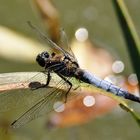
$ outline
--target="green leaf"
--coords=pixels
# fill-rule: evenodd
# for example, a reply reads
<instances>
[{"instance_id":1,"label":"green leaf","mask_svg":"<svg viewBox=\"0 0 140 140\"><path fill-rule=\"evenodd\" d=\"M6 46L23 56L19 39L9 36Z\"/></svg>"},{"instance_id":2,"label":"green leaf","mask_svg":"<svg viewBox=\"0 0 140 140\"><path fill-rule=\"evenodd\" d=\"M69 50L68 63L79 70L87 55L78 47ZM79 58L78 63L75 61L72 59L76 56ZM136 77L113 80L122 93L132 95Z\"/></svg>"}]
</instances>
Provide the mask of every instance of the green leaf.
<instances>
[{"instance_id":1,"label":"green leaf","mask_svg":"<svg viewBox=\"0 0 140 140\"><path fill-rule=\"evenodd\" d=\"M140 69L139 65L140 55L140 42L139 37L137 33L134 25L132 20L130 16L123 0L112 0L113 3L116 11L119 22L124 36L125 41L127 45L128 51L129 52L133 67L135 71L138 78L139 84L140 82Z\"/></svg>"}]
</instances>

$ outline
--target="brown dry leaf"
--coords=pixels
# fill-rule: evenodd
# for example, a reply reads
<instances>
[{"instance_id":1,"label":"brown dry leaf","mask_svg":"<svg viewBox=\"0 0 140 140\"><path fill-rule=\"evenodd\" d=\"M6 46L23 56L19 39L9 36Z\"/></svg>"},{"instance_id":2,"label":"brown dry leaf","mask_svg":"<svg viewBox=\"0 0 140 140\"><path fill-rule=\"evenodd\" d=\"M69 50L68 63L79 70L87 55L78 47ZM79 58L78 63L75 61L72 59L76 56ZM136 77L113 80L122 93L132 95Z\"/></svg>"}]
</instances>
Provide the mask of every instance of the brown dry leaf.
<instances>
[{"instance_id":1,"label":"brown dry leaf","mask_svg":"<svg viewBox=\"0 0 140 140\"><path fill-rule=\"evenodd\" d=\"M54 5L52 1L48 0L36 0L34 1L40 13L45 25L45 27L48 27L51 39L53 41L56 43L58 42L59 38L59 28L60 30L59 16L58 12Z\"/></svg>"}]
</instances>

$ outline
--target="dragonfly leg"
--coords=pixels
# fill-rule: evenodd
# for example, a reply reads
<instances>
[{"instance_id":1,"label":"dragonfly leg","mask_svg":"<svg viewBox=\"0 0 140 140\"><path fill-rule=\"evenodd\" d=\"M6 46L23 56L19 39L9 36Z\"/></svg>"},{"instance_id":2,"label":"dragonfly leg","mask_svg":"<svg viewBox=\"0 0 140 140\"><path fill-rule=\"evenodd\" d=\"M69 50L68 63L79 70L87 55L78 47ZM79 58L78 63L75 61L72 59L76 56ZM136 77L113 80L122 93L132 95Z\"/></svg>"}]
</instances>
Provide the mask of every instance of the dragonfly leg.
<instances>
[{"instance_id":1,"label":"dragonfly leg","mask_svg":"<svg viewBox=\"0 0 140 140\"><path fill-rule=\"evenodd\" d=\"M47 74L46 73L46 72L43 72L43 73L47 75L47 82L46 80L46 84L42 84L38 82L31 82L29 86L31 89L31 90L35 90L40 88L44 88L47 87L51 79L50 71L48 71L47 70ZM37 84L38 84L38 85L37 86Z\"/></svg>"},{"instance_id":2,"label":"dragonfly leg","mask_svg":"<svg viewBox=\"0 0 140 140\"><path fill-rule=\"evenodd\" d=\"M80 88L80 85L76 86L78 87L73 88L73 90L78 90L76 89Z\"/></svg>"},{"instance_id":3,"label":"dragonfly leg","mask_svg":"<svg viewBox=\"0 0 140 140\"><path fill-rule=\"evenodd\" d=\"M66 93L65 94L65 104L67 102L67 98L70 91L72 87L72 83L60 74L57 73L59 77L60 76L67 84L68 82L69 87L70 86Z\"/></svg>"},{"instance_id":4,"label":"dragonfly leg","mask_svg":"<svg viewBox=\"0 0 140 140\"><path fill-rule=\"evenodd\" d=\"M47 87L48 86L51 79L50 71L48 69L47 76L47 81L45 85Z\"/></svg>"}]
</instances>

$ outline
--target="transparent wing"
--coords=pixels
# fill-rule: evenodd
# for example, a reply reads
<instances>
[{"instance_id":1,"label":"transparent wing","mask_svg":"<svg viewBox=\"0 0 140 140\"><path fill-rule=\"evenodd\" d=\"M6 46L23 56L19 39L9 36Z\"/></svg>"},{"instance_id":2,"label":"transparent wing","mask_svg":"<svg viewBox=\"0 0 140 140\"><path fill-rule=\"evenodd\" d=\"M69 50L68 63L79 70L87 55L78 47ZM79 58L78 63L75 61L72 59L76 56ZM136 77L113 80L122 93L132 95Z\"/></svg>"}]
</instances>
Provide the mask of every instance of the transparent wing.
<instances>
[{"instance_id":1,"label":"transparent wing","mask_svg":"<svg viewBox=\"0 0 140 140\"><path fill-rule=\"evenodd\" d=\"M39 101L32 107L19 118L15 121L13 122L11 126L14 128L17 128L23 125L24 125L32 120L33 120L44 114L45 114L53 110L53 105L54 107L55 102L59 101L64 102L65 95L66 91L62 90L59 89L64 88L61 86L65 85L65 82L64 81L60 81L57 85L57 89L54 89L54 88Z\"/></svg>"},{"instance_id":2,"label":"transparent wing","mask_svg":"<svg viewBox=\"0 0 140 140\"><path fill-rule=\"evenodd\" d=\"M67 54L71 57L70 58L74 59L78 64L78 62L69 44L68 38L63 28L61 29L60 30L60 46L65 50L67 50Z\"/></svg>"},{"instance_id":3,"label":"transparent wing","mask_svg":"<svg viewBox=\"0 0 140 140\"><path fill-rule=\"evenodd\" d=\"M28 107L26 106L31 106L36 102L39 100L46 94L52 90L53 89L49 87L46 89L42 89L31 91L33 90L27 89L18 90L10 91L6 92L0 95L0 112L3 112L8 111L12 109L19 108Z\"/></svg>"},{"instance_id":4,"label":"transparent wing","mask_svg":"<svg viewBox=\"0 0 140 140\"><path fill-rule=\"evenodd\" d=\"M52 76L52 80L51 80L48 88L41 88L37 90L33 90L29 89L28 85L32 82L36 82L35 81L42 83L40 84L45 84L47 79L46 74L45 74L41 72L27 72L25 73L20 72L16 73L12 73L0 74L0 108L0 112L2 112L10 110L14 108L20 108L26 106L32 106L33 104L41 99L50 92L52 91L52 86L54 89L61 79L60 77L53 73L51 74ZM12 85L16 85L17 86L13 88L17 90L14 90L9 89L9 91L7 91L1 90L5 85L9 87L8 88ZM64 83L63 85L63 89L66 89L66 85ZM23 89L20 89L21 88Z\"/></svg>"},{"instance_id":5,"label":"transparent wing","mask_svg":"<svg viewBox=\"0 0 140 140\"><path fill-rule=\"evenodd\" d=\"M19 127L44 114L49 112L53 110L53 106L55 102L59 101L64 102L65 100L65 94L67 91L69 87L69 85L64 81L56 74L55 73L51 73L51 77L52 77L48 87L46 88L41 88L36 90L26 89L26 86L37 81L37 82L42 83L40 84L46 83L46 74L45 74L41 72L27 72L25 73L14 73L4 74L0 74L0 87L6 84L10 84L17 83L19 84L19 87L17 87L16 86L17 90L11 90L3 92L0 93L0 112L2 112L15 108L20 108L26 106L30 106L28 111L26 112L19 118L14 122L12 123L12 127ZM21 85L22 82L22 89L18 89L20 87ZM67 78L67 80L73 80L68 78ZM69 94L70 96L67 97L74 97Z\"/></svg>"},{"instance_id":6,"label":"transparent wing","mask_svg":"<svg viewBox=\"0 0 140 140\"><path fill-rule=\"evenodd\" d=\"M51 40L44 34L35 26L30 22L28 21L29 26L33 29L34 29L37 34L39 34L40 38L44 40L45 42L46 40L48 44L52 47L58 50L62 53L63 53L64 56L69 57L72 59L73 59L77 62L76 58L73 53L69 45L68 44L68 40L66 35L64 31L65 30L62 30L60 31L62 40L63 43L63 47L61 47L59 47L56 43ZM67 50L69 51L67 51L64 49L63 48L64 46L65 49L67 46Z\"/></svg>"},{"instance_id":7,"label":"transparent wing","mask_svg":"<svg viewBox=\"0 0 140 140\"><path fill-rule=\"evenodd\" d=\"M29 21L28 22L29 26L34 30L35 30L35 31L40 37L42 39L45 41L47 41L48 44L52 47L58 50L65 55L67 55L67 52L62 48L61 48L54 42L50 39L43 33L35 26Z\"/></svg>"}]
</instances>

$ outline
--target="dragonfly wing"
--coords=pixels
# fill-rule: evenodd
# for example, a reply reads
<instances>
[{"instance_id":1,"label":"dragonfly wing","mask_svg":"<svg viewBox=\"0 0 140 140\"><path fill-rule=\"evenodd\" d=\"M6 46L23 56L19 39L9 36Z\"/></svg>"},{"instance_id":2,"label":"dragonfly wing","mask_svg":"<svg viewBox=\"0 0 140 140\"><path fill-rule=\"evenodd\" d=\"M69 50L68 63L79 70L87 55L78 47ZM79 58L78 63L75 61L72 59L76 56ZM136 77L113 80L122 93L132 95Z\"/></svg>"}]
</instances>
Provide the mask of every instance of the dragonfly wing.
<instances>
[{"instance_id":1,"label":"dragonfly wing","mask_svg":"<svg viewBox=\"0 0 140 140\"><path fill-rule=\"evenodd\" d=\"M54 90L51 91L43 98L26 112L19 118L11 124L12 128L17 128L24 125L32 120L33 120L44 114L45 114L53 110L54 103L58 101L64 102L65 93L66 91L58 89L51 88Z\"/></svg>"},{"instance_id":2,"label":"dragonfly wing","mask_svg":"<svg viewBox=\"0 0 140 140\"><path fill-rule=\"evenodd\" d=\"M7 91L1 91L0 94L0 112L3 112L8 111L12 109L19 108L26 106L31 106L48 94L48 93L52 91L52 87L56 87L57 83L62 79L54 73L50 73L52 78L49 84L50 87L45 88L41 88L37 90L32 90L29 88L27 88L27 84L28 86L29 84L37 81L38 82L41 84L45 84L47 79L47 75L41 72L19 72L17 73L12 73L0 74L0 88L1 90L4 85L9 85L8 88L11 85L16 85L16 87L13 87L17 90L12 90L14 89ZM19 88L22 84L22 89L19 89Z\"/></svg>"},{"instance_id":3,"label":"dragonfly wing","mask_svg":"<svg viewBox=\"0 0 140 140\"><path fill-rule=\"evenodd\" d=\"M35 26L30 22L28 21L29 26L39 35L41 39L45 41L52 47L56 49L62 53L63 53L65 57L66 56L70 57L70 58L75 60L77 63L76 57L75 57L73 52L68 44L68 40L66 35L64 31L62 29L61 33L61 37L63 41L61 42L65 43L63 46L63 47L60 47L54 42L50 39L43 33ZM67 48L66 50L64 49L62 48L65 47L63 48L67 47ZM65 51L67 50L69 51Z\"/></svg>"},{"instance_id":4,"label":"dragonfly wing","mask_svg":"<svg viewBox=\"0 0 140 140\"><path fill-rule=\"evenodd\" d=\"M36 90L26 89L26 88L3 92L0 93L0 112L3 112L9 110L13 108L20 108L26 106L30 106L31 108L18 119L14 122L12 123L12 127L19 127L36 118L37 118L45 113L50 112L53 108L54 103L57 101L61 101L61 102L65 101L65 94L67 91L69 87L69 85L56 74L55 73L51 73L51 79L48 87L44 88L40 88ZM6 74L3 78L0 74L0 80L1 80L3 85L11 83L11 84L15 82L16 83L21 82L24 87L24 81L28 83L40 82L41 84L46 83L46 74L42 73L34 72L36 73L30 72L26 72L28 73L16 73ZM31 78L29 79L28 80L28 75ZM5 80L2 81L2 78L3 79Z\"/></svg>"},{"instance_id":5,"label":"dragonfly wing","mask_svg":"<svg viewBox=\"0 0 140 140\"><path fill-rule=\"evenodd\" d=\"M28 86L31 82L37 81L42 84L46 82L46 75L40 72L26 72L28 73L23 72L24 73L20 72L16 73L12 73L0 74L0 108L0 112L4 112L10 110L10 109L19 108L26 106L28 106L32 104L36 101L40 99L46 92L43 95L43 89L41 89L38 91L31 90ZM50 89L48 88L47 92L49 92Z\"/></svg>"},{"instance_id":6,"label":"dragonfly wing","mask_svg":"<svg viewBox=\"0 0 140 140\"><path fill-rule=\"evenodd\" d=\"M46 42L52 47L58 50L65 55L65 51L66 52L63 48L61 48L54 42L50 39L42 32L34 25L29 21L28 22L29 26L39 35L42 40Z\"/></svg>"},{"instance_id":7,"label":"dragonfly wing","mask_svg":"<svg viewBox=\"0 0 140 140\"><path fill-rule=\"evenodd\" d=\"M39 100L49 92L53 89L49 87L46 89L47 88L43 89L33 90L27 89L21 90L9 91L5 93L0 95L0 112L3 112L8 111L12 109L21 108L29 106L31 106L36 102Z\"/></svg>"},{"instance_id":8,"label":"dragonfly wing","mask_svg":"<svg viewBox=\"0 0 140 140\"><path fill-rule=\"evenodd\" d=\"M61 29L60 30L60 45L64 50L68 50L64 52L69 56L69 57L73 59L78 63L78 62L69 44L67 35L66 34L63 28Z\"/></svg>"}]
</instances>

